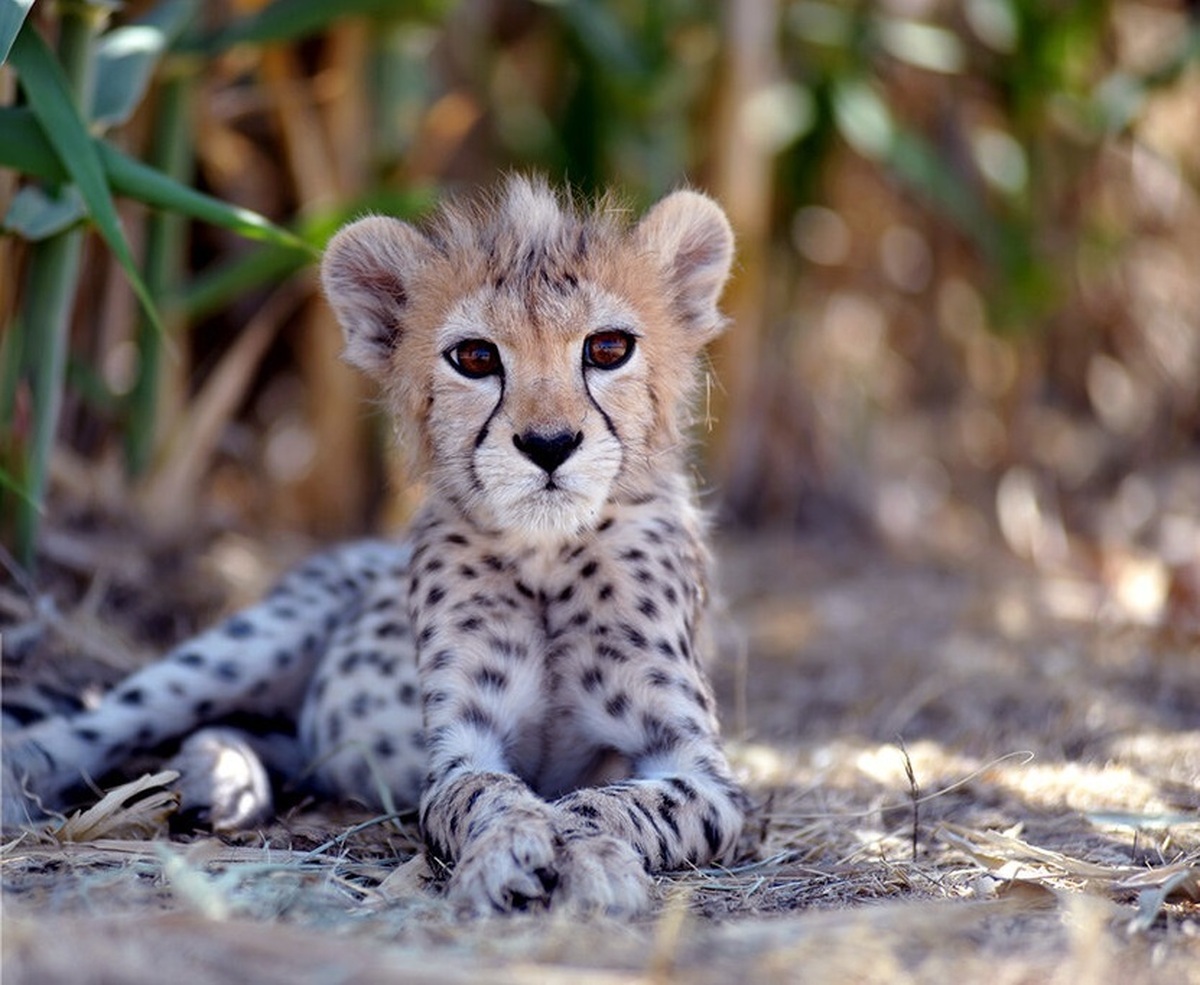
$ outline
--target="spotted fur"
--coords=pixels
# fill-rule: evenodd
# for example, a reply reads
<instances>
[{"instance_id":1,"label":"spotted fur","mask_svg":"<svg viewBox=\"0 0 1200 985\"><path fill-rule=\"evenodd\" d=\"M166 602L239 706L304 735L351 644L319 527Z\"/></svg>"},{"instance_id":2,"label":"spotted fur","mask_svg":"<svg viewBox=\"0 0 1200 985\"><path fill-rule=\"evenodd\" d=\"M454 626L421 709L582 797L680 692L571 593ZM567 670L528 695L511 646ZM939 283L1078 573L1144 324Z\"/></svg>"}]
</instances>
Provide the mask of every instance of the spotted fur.
<instances>
[{"instance_id":1,"label":"spotted fur","mask_svg":"<svg viewBox=\"0 0 1200 985\"><path fill-rule=\"evenodd\" d=\"M292 777L307 776L328 794L388 806L417 806L428 851L450 873L446 892L469 910L504 910L551 903L629 913L648 905L649 874L729 858L742 830L744 801L720 748L714 700L698 654L709 572L702 525L684 470L681 433L698 352L723 326L716 304L733 256L729 225L713 201L688 190L669 195L632 227L611 203L581 210L536 182L516 177L494 201L475 208L447 207L424 229L382 216L359 220L333 238L322 266L323 284L346 335L346 359L378 380L430 493L403 546L371 542L335 548L285 578L269 597L130 677L90 712L42 721L6 738L6 820L26 807L19 785L52 805L82 776L98 776L141 749L191 734L182 751L186 795L217 824L250 824L269 809L256 759ZM234 739L204 727L246 713L293 724L296 740Z\"/></svg>"}]
</instances>

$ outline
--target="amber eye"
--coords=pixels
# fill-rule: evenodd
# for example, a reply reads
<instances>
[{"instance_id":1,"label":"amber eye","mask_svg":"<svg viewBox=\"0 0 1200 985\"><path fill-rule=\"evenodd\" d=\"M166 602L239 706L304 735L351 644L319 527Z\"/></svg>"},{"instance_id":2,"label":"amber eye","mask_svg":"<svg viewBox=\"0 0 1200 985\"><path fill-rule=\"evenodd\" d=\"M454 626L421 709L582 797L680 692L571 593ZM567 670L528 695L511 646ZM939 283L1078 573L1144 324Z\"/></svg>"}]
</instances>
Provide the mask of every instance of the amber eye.
<instances>
[{"instance_id":1,"label":"amber eye","mask_svg":"<svg viewBox=\"0 0 1200 985\"><path fill-rule=\"evenodd\" d=\"M586 365L607 370L615 369L624 363L632 356L635 346L635 337L630 333L619 330L605 330L594 333L586 338L584 344L584 361Z\"/></svg>"},{"instance_id":2,"label":"amber eye","mask_svg":"<svg viewBox=\"0 0 1200 985\"><path fill-rule=\"evenodd\" d=\"M480 339L470 339L459 343L446 350L444 355L448 362L460 373L469 378L480 378L497 374L503 369L498 349L493 343Z\"/></svg>"}]
</instances>

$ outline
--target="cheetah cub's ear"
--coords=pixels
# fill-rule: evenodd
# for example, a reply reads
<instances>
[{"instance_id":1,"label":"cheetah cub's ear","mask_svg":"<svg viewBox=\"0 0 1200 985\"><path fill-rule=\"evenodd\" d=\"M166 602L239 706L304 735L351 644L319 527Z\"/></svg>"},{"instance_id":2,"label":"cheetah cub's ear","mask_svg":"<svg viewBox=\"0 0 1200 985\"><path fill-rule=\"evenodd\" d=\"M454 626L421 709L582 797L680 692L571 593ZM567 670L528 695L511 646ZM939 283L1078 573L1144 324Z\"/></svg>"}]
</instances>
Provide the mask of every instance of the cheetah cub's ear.
<instances>
[{"instance_id":1,"label":"cheetah cub's ear","mask_svg":"<svg viewBox=\"0 0 1200 985\"><path fill-rule=\"evenodd\" d=\"M432 251L432 246L417 229L397 219L375 216L359 220L341 230L328 244L321 266L321 278L325 294L342 327L346 344L344 355L346 361L376 378L383 378L389 368L391 358L403 332L413 278Z\"/></svg>"},{"instance_id":2,"label":"cheetah cub's ear","mask_svg":"<svg viewBox=\"0 0 1200 985\"><path fill-rule=\"evenodd\" d=\"M711 199L697 192L684 190L665 197L650 210L636 227L635 234L640 245L658 259L672 293L672 308L699 347L720 333L726 322L716 306L730 270L734 246L733 232L721 208Z\"/></svg>"}]
</instances>

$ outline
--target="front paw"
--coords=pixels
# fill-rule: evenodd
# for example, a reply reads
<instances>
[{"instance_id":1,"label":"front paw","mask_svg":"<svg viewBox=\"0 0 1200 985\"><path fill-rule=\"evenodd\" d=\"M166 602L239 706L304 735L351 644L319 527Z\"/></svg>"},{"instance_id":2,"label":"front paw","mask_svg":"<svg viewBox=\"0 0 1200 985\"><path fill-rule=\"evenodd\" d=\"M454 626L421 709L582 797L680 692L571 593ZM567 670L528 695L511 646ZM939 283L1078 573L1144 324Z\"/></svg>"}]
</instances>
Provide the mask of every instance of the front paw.
<instances>
[{"instance_id":1,"label":"front paw","mask_svg":"<svg viewBox=\"0 0 1200 985\"><path fill-rule=\"evenodd\" d=\"M555 905L590 913L600 912L612 916L627 916L646 911L651 906L653 883L646 871L643 857L627 843L611 834L578 834L564 835L557 864L560 882L555 898Z\"/></svg>"},{"instance_id":2,"label":"front paw","mask_svg":"<svg viewBox=\"0 0 1200 985\"><path fill-rule=\"evenodd\" d=\"M458 861L447 885L447 896L457 907L473 913L508 912L547 907L558 885L557 836L549 820L538 818L523 818L519 821L488 830L469 842Z\"/></svg>"},{"instance_id":3,"label":"front paw","mask_svg":"<svg viewBox=\"0 0 1200 985\"><path fill-rule=\"evenodd\" d=\"M646 872L643 859L630 845L611 835L567 831L540 818L494 829L473 840L466 848L447 885L447 897L460 908L473 913L525 911L531 909L564 908L575 912L630 916L648 910L652 900L652 882Z\"/></svg>"}]
</instances>

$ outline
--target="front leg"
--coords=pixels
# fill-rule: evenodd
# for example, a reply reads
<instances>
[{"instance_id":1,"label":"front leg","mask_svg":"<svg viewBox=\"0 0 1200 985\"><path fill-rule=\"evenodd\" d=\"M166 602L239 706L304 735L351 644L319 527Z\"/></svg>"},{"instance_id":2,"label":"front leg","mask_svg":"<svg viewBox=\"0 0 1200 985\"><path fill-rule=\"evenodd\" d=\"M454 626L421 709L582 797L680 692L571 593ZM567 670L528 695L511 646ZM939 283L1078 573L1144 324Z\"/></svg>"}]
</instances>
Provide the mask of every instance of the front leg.
<instances>
[{"instance_id":1,"label":"front leg","mask_svg":"<svg viewBox=\"0 0 1200 985\"><path fill-rule=\"evenodd\" d=\"M491 556L484 564L468 556L466 538L458 534L438 538L440 527L419 528L409 587L411 621L416 637L428 772L421 800L420 823L433 864L452 870L447 892L462 908L477 911L520 909L548 901L555 887L556 812L532 792L518 776L513 754L535 714L544 684L544 668L529 644L535 633L530 616L503 587L509 560ZM446 577L455 570L462 578Z\"/></svg>"},{"instance_id":2,"label":"front leg","mask_svg":"<svg viewBox=\"0 0 1200 985\"><path fill-rule=\"evenodd\" d=\"M471 579L465 588L441 578L441 572L456 564L454 539L440 545L437 553L417 547L410 591L413 619L419 647L419 666L429 772L421 802L421 826L430 856L450 871L446 894L466 911L485 912L567 904L586 910L634 912L649 902L649 885L640 854L614 840L601 851L580 850L580 830L574 819L536 794L521 777L533 776L544 752L548 706L546 654L535 612L518 603L506 559L485 559L482 568L494 568L497 580L486 587Z\"/></svg>"},{"instance_id":3,"label":"front leg","mask_svg":"<svg viewBox=\"0 0 1200 985\"><path fill-rule=\"evenodd\" d=\"M445 669L430 673L429 710L432 775L422 806L422 825L431 854L454 868L447 887L450 897L469 909L505 911L552 903L581 909L631 914L647 908L652 895L648 873L699 866L729 858L738 847L747 801L731 775L713 728L707 727L704 711L708 700L688 679L703 683L686 671L673 680L672 699L647 704L648 709L624 724L633 777L600 787L581 788L547 804L509 769L504 750L513 743L496 729L495 709L489 702L464 708L442 688L467 677L495 677L494 671L470 671L471 662L446 651L434 661ZM445 705L458 710L438 713Z\"/></svg>"},{"instance_id":4,"label":"front leg","mask_svg":"<svg viewBox=\"0 0 1200 985\"><path fill-rule=\"evenodd\" d=\"M586 834L612 836L638 853L649 871L656 872L693 868L730 859L738 849L749 803L732 774L721 747L711 692L703 673L694 661L644 655L642 662L618 662L604 666L583 662L575 667L585 682L576 712L578 721L588 723L592 744L615 748L630 762L629 777L606 785L576 789L555 801L555 806L573 819L573 826Z\"/></svg>"},{"instance_id":5,"label":"front leg","mask_svg":"<svg viewBox=\"0 0 1200 985\"><path fill-rule=\"evenodd\" d=\"M554 809L536 797L516 775L465 768L457 775L432 784L422 806L422 825L429 850L435 860L453 868L446 890L449 898L464 909L476 912L521 910L548 905L559 883L558 859L561 843Z\"/></svg>"},{"instance_id":6,"label":"front leg","mask_svg":"<svg viewBox=\"0 0 1200 985\"><path fill-rule=\"evenodd\" d=\"M580 846L581 831L574 818L535 794L517 774L511 756L521 746L520 723L538 721L528 704L538 701L536 682L527 679L541 667L536 661L523 662L500 637L481 650L476 641L461 638L457 647L437 649L423 664L423 693L430 772L421 805L421 825L430 855L451 871L446 895L463 909L475 912L505 912L555 904L622 914L642 910L649 901L649 884L640 854L614 838L603 845L588 833L587 846Z\"/></svg>"}]
</instances>

